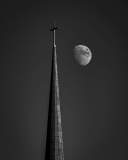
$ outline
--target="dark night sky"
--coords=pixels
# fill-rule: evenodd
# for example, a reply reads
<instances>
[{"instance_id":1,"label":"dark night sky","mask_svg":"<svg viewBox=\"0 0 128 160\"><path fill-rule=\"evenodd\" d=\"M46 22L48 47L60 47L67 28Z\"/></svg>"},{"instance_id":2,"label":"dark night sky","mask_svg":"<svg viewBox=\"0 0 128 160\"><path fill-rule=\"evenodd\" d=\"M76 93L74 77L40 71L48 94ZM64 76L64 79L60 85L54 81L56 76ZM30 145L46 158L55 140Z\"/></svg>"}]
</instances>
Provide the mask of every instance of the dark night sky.
<instances>
[{"instance_id":1,"label":"dark night sky","mask_svg":"<svg viewBox=\"0 0 128 160\"><path fill-rule=\"evenodd\" d=\"M128 5L122 1L83 1L85 2L77 1L57 1L46 1L27 1L18 1L9 1L0 2L0 36L1 40L0 47L0 73L1 71L0 88L1 97L0 104L1 109L0 116L1 120L0 145L0 159L5 160L40 160L41 144L41 134L43 134L43 151L45 146L46 122L48 105L49 93L51 57L51 46L49 26L55 20L61 29L57 33L57 47L60 87L60 93L62 114L65 160L128 160L127 148L128 144L127 131L127 89L127 69L128 65L127 61L128 55ZM93 56L91 63L87 67L83 67L77 64L73 56L73 49L76 44L85 44L91 49Z\"/></svg>"}]
</instances>

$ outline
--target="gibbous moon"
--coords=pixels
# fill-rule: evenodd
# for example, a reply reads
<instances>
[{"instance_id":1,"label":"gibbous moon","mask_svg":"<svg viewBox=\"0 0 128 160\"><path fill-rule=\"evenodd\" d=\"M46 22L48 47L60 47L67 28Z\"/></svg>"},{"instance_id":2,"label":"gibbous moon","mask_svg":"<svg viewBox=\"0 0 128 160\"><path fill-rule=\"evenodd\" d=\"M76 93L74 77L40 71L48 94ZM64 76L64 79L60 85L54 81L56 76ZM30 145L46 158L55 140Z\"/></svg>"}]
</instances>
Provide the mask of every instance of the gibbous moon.
<instances>
[{"instance_id":1,"label":"gibbous moon","mask_svg":"<svg viewBox=\"0 0 128 160\"><path fill-rule=\"evenodd\" d=\"M76 45L74 48L74 55L76 60L80 65L85 66L91 61L92 55L92 54L90 50L87 46L81 45Z\"/></svg>"}]
</instances>

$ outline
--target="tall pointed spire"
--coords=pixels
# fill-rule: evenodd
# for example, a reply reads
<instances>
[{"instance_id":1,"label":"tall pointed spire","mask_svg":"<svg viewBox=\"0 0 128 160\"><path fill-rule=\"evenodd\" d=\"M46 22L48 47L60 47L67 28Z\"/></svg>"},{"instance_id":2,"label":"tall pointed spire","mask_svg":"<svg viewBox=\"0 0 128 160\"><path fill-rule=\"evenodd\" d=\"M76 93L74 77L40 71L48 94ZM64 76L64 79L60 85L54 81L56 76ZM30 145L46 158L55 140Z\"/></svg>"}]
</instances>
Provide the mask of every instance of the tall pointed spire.
<instances>
[{"instance_id":1,"label":"tall pointed spire","mask_svg":"<svg viewBox=\"0 0 128 160\"><path fill-rule=\"evenodd\" d=\"M63 145L62 133L61 118L60 106L59 89L58 77L57 62L56 48L55 37L55 32L57 29L56 25L55 27L54 25L50 30L53 34L53 42L52 59L51 77L50 89L49 106L48 116L47 129L46 145L45 160L64 160Z\"/></svg>"}]
</instances>

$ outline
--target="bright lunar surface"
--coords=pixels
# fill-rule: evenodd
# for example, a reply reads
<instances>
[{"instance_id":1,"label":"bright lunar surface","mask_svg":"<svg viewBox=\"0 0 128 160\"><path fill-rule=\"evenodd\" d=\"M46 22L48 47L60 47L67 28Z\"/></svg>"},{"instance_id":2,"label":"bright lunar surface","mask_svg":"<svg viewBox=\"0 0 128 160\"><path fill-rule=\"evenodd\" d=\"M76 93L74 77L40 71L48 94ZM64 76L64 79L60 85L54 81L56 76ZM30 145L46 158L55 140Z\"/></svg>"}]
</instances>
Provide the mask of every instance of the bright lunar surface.
<instances>
[{"instance_id":1,"label":"bright lunar surface","mask_svg":"<svg viewBox=\"0 0 128 160\"><path fill-rule=\"evenodd\" d=\"M81 65L86 66L90 61L92 57L92 54L90 50L87 46L81 45L77 45L76 47L75 45L74 51L74 55L77 62Z\"/></svg>"}]
</instances>

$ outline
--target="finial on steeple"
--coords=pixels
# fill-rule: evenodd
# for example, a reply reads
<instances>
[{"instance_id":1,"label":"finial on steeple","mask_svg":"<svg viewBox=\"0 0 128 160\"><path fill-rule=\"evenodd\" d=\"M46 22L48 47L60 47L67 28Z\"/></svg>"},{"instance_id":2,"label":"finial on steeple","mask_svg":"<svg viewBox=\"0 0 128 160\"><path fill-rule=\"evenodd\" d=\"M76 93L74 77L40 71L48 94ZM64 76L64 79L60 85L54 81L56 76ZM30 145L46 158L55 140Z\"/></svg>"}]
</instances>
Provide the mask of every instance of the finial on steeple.
<instances>
[{"instance_id":1,"label":"finial on steeple","mask_svg":"<svg viewBox=\"0 0 128 160\"><path fill-rule=\"evenodd\" d=\"M53 24L50 29L51 32L52 30L53 34L53 42L54 48L56 46L55 41L55 31L59 28L54 24Z\"/></svg>"}]
</instances>

